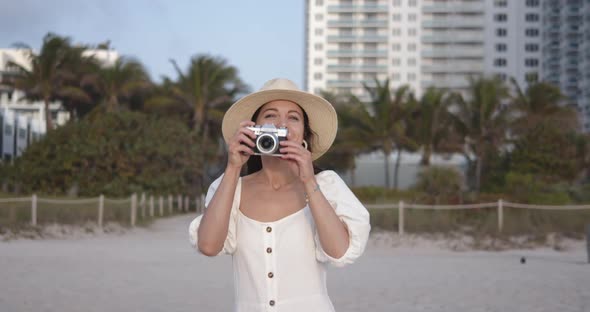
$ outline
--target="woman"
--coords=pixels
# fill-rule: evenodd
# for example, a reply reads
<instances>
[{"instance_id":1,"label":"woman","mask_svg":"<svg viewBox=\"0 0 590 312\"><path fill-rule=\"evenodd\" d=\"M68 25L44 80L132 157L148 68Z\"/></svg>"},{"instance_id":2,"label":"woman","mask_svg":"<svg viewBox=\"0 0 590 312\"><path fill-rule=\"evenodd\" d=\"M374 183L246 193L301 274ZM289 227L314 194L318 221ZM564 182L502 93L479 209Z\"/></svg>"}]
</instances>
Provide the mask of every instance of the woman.
<instances>
[{"instance_id":1,"label":"woman","mask_svg":"<svg viewBox=\"0 0 590 312\"><path fill-rule=\"evenodd\" d=\"M331 104L323 98L298 90L294 83L285 79L273 79L265 84L262 89L239 100L226 113L221 127L229 150L227 164L224 174L212 183L206 196L206 211L189 225L190 243L203 254L210 256L226 253L233 256L234 277L237 311L335 311L326 290L326 263L340 266L351 263L363 253L370 229L368 212L337 174L332 171L316 172L312 162L326 152L333 142L337 131L337 115ZM280 156L254 156L255 134L250 126L268 124L288 129L286 140L280 141ZM240 178L241 169L247 162L248 174Z\"/></svg>"}]
</instances>

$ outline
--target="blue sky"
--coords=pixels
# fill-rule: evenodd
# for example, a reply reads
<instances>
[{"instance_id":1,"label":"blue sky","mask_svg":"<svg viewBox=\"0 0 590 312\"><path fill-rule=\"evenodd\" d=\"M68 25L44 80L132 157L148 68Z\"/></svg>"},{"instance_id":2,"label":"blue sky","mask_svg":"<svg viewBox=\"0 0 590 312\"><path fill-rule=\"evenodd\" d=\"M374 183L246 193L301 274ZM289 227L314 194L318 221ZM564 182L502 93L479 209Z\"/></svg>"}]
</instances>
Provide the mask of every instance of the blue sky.
<instances>
[{"instance_id":1,"label":"blue sky","mask_svg":"<svg viewBox=\"0 0 590 312\"><path fill-rule=\"evenodd\" d=\"M17 42L23 42L37 50L40 46L43 36L49 32L71 37L74 43L95 44L109 40L114 48L122 54L138 58L148 69L153 79L159 82L161 75L175 76L169 60L174 58L184 70L191 56L204 53L222 57L239 69L241 78L256 91L265 81L274 77L287 77L303 88L304 56L304 0L298 0L211 0L207 1L199 0L129 0L91 0L2 0L0 4L0 47L8 48Z\"/></svg>"}]
</instances>

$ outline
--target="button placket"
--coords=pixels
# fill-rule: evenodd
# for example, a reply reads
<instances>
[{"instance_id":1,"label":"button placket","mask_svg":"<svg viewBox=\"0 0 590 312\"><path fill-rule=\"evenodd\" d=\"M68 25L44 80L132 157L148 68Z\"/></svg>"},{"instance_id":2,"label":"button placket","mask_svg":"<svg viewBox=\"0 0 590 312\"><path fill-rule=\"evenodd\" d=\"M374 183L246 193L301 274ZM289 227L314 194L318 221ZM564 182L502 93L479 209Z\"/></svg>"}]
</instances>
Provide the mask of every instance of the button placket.
<instances>
[{"instance_id":1,"label":"button placket","mask_svg":"<svg viewBox=\"0 0 590 312\"><path fill-rule=\"evenodd\" d=\"M276 304L276 297L277 293L276 288L275 277L274 279L276 265L275 250L274 251L275 243L275 230L271 225L267 225L263 227L264 242L266 247L264 251L266 275L264 277L267 287L267 307L271 310L275 310L273 308Z\"/></svg>"}]
</instances>

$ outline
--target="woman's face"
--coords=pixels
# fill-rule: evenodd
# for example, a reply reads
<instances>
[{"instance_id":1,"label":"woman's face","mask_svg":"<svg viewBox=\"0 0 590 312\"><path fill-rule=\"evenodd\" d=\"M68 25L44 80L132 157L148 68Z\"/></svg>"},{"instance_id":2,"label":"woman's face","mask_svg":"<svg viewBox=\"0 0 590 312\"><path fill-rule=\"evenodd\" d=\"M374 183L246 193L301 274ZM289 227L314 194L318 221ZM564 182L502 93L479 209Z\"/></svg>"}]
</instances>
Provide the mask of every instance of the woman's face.
<instances>
[{"instance_id":1,"label":"woman's face","mask_svg":"<svg viewBox=\"0 0 590 312\"><path fill-rule=\"evenodd\" d=\"M257 125L272 124L276 127L286 127L288 130L288 134L287 139L290 141L299 142L303 142L304 138L304 118L302 109L296 104L290 101L284 100L275 100L263 105L255 122Z\"/></svg>"}]
</instances>

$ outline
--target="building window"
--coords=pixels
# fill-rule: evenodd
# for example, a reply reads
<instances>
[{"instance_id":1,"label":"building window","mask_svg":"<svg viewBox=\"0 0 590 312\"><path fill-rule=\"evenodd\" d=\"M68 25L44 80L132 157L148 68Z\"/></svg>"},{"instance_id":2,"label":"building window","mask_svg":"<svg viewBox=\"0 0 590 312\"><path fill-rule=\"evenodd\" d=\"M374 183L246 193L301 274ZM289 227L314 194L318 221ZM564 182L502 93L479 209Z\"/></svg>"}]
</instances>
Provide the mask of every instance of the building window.
<instances>
[{"instance_id":1,"label":"building window","mask_svg":"<svg viewBox=\"0 0 590 312\"><path fill-rule=\"evenodd\" d=\"M525 50L528 52L535 52L539 51L539 45L537 44L526 44L525 46Z\"/></svg>"},{"instance_id":2,"label":"building window","mask_svg":"<svg viewBox=\"0 0 590 312\"><path fill-rule=\"evenodd\" d=\"M538 37L539 35L539 30L535 28L527 28L525 31L525 35L529 37Z\"/></svg>"},{"instance_id":3,"label":"building window","mask_svg":"<svg viewBox=\"0 0 590 312\"><path fill-rule=\"evenodd\" d=\"M505 73L497 73L496 76L497 77L501 80L504 81L506 81L508 77L507 76Z\"/></svg>"},{"instance_id":4,"label":"building window","mask_svg":"<svg viewBox=\"0 0 590 312\"><path fill-rule=\"evenodd\" d=\"M408 2L408 6L411 7L416 7L417 5L417 0L409 0Z\"/></svg>"},{"instance_id":5,"label":"building window","mask_svg":"<svg viewBox=\"0 0 590 312\"><path fill-rule=\"evenodd\" d=\"M496 51L499 52L503 52L507 51L507 45L503 43L498 43L500 44L496 44Z\"/></svg>"},{"instance_id":6,"label":"building window","mask_svg":"<svg viewBox=\"0 0 590 312\"><path fill-rule=\"evenodd\" d=\"M392 20L397 22L401 21L402 17L402 15L398 13L392 15Z\"/></svg>"},{"instance_id":7,"label":"building window","mask_svg":"<svg viewBox=\"0 0 590 312\"><path fill-rule=\"evenodd\" d=\"M321 28L317 28L315 31L315 35L319 36L323 35L323 29Z\"/></svg>"},{"instance_id":8,"label":"building window","mask_svg":"<svg viewBox=\"0 0 590 312\"><path fill-rule=\"evenodd\" d=\"M323 49L323 44L319 43L317 43L314 45L314 49L317 51L322 51Z\"/></svg>"},{"instance_id":9,"label":"building window","mask_svg":"<svg viewBox=\"0 0 590 312\"><path fill-rule=\"evenodd\" d=\"M322 65L323 61L322 58L315 58L314 60L314 64L317 65Z\"/></svg>"},{"instance_id":10,"label":"building window","mask_svg":"<svg viewBox=\"0 0 590 312\"><path fill-rule=\"evenodd\" d=\"M498 58L494 60L494 66L499 67L504 67L508 64L507 63L506 59L502 58Z\"/></svg>"},{"instance_id":11,"label":"building window","mask_svg":"<svg viewBox=\"0 0 590 312\"><path fill-rule=\"evenodd\" d=\"M416 79L416 74L414 73L408 73L407 76L408 81L415 81Z\"/></svg>"},{"instance_id":12,"label":"building window","mask_svg":"<svg viewBox=\"0 0 590 312\"><path fill-rule=\"evenodd\" d=\"M503 28L497 28L496 31L496 35L499 37L503 37L507 36L507 29Z\"/></svg>"},{"instance_id":13,"label":"building window","mask_svg":"<svg viewBox=\"0 0 590 312\"><path fill-rule=\"evenodd\" d=\"M494 0L494 5L497 7L506 7L507 5L507 0L496 0L495 2Z\"/></svg>"},{"instance_id":14,"label":"building window","mask_svg":"<svg viewBox=\"0 0 590 312\"><path fill-rule=\"evenodd\" d=\"M401 5L401 0L393 0L392 3L393 6L396 7L400 7Z\"/></svg>"},{"instance_id":15,"label":"building window","mask_svg":"<svg viewBox=\"0 0 590 312\"><path fill-rule=\"evenodd\" d=\"M393 73L392 76L392 80L395 81L399 81L400 79L400 74L398 73Z\"/></svg>"},{"instance_id":16,"label":"building window","mask_svg":"<svg viewBox=\"0 0 590 312\"><path fill-rule=\"evenodd\" d=\"M401 60L398 58L393 58L392 61L392 65L395 66L399 66L401 64Z\"/></svg>"},{"instance_id":17,"label":"building window","mask_svg":"<svg viewBox=\"0 0 590 312\"><path fill-rule=\"evenodd\" d=\"M409 28L408 31L408 35L411 36L416 36L417 34L417 29L415 28Z\"/></svg>"},{"instance_id":18,"label":"building window","mask_svg":"<svg viewBox=\"0 0 590 312\"><path fill-rule=\"evenodd\" d=\"M322 6L323 4L323 0L316 0L316 6Z\"/></svg>"},{"instance_id":19,"label":"building window","mask_svg":"<svg viewBox=\"0 0 590 312\"><path fill-rule=\"evenodd\" d=\"M414 58L409 58L407 61L408 66L415 66L416 64L416 59Z\"/></svg>"},{"instance_id":20,"label":"building window","mask_svg":"<svg viewBox=\"0 0 590 312\"><path fill-rule=\"evenodd\" d=\"M525 60L525 66L528 67L537 67L539 63L538 59L528 58L526 59Z\"/></svg>"},{"instance_id":21,"label":"building window","mask_svg":"<svg viewBox=\"0 0 590 312\"><path fill-rule=\"evenodd\" d=\"M495 21L499 22L503 22L507 21L507 15L505 14L495 14L494 19Z\"/></svg>"},{"instance_id":22,"label":"building window","mask_svg":"<svg viewBox=\"0 0 590 312\"><path fill-rule=\"evenodd\" d=\"M392 31L392 35L395 36L400 36L401 34L401 29L399 28L393 28Z\"/></svg>"},{"instance_id":23,"label":"building window","mask_svg":"<svg viewBox=\"0 0 590 312\"><path fill-rule=\"evenodd\" d=\"M539 21L539 15L537 14L530 13L525 15L525 20L528 22L535 22Z\"/></svg>"},{"instance_id":24,"label":"building window","mask_svg":"<svg viewBox=\"0 0 590 312\"><path fill-rule=\"evenodd\" d=\"M318 72L317 72L315 73L314 74L314 80L321 80L322 78L322 73Z\"/></svg>"},{"instance_id":25,"label":"building window","mask_svg":"<svg viewBox=\"0 0 590 312\"><path fill-rule=\"evenodd\" d=\"M322 21L323 19L323 15L318 13L318 14L315 15L315 20L318 21Z\"/></svg>"},{"instance_id":26,"label":"building window","mask_svg":"<svg viewBox=\"0 0 590 312\"><path fill-rule=\"evenodd\" d=\"M416 14L412 13L408 15L408 21L416 21L417 19L417 18Z\"/></svg>"},{"instance_id":27,"label":"building window","mask_svg":"<svg viewBox=\"0 0 590 312\"><path fill-rule=\"evenodd\" d=\"M529 7L538 7L539 5L539 0L526 0L526 6Z\"/></svg>"},{"instance_id":28,"label":"building window","mask_svg":"<svg viewBox=\"0 0 590 312\"><path fill-rule=\"evenodd\" d=\"M401 44L397 43L393 43L395 44L392 44L392 50L395 51L400 51L401 49Z\"/></svg>"},{"instance_id":29,"label":"building window","mask_svg":"<svg viewBox=\"0 0 590 312\"><path fill-rule=\"evenodd\" d=\"M416 47L417 48L415 43L409 43L407 49L408 47L408 51L416 51Z\"/></svg>"},{"instance_id":30,"label":"building window","mask_svg":"<svg viewBox=\"0 0 590 312\"><path fill-rule=\"evenodd\" d=\"M525 81L529 82L530 83L538 82L538 73L536 72L532 72L525 74Z\"/></svg>"}]
</instances>

